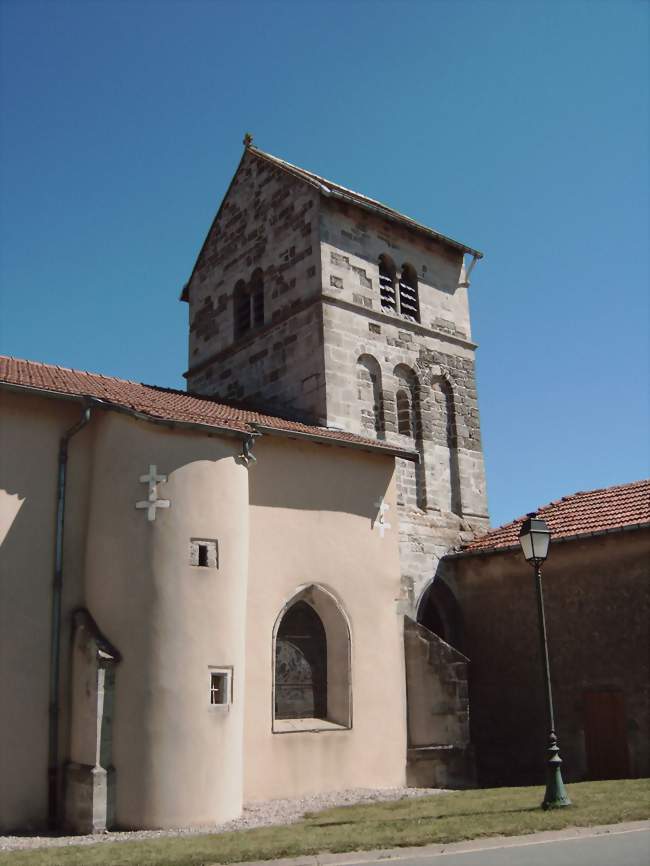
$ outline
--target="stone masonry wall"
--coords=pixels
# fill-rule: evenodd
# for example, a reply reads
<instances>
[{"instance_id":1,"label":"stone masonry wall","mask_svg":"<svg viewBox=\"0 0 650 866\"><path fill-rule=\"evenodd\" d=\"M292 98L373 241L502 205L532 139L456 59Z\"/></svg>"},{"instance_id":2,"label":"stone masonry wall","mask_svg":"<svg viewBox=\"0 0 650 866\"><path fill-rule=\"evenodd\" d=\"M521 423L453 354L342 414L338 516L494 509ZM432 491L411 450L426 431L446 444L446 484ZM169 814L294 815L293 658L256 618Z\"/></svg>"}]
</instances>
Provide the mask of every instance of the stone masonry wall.
<instances>
[{"instance_id":1,"label":"stone masonry wall","mask_svg":"<svg viewBox=\"0 0 650 866\"><path fill-rule=\"evenodd\" d=\"M316 191L247 150L243 158L201 252L188 288L190 325L188 387L191 392L228 400L243 401L272 410L323 419L325 395L320 299L320 264L318 211L319 197ZM235 338L233 291L241 279L248 285L256 268L262 269L264 289L264 323Z\"/></svg>"},{"instance_id":2,"label":"stone masonry wall","mask_svg":"<svg viewBox=\"0 0 650 866\"><path fill-rule=\"evenodd\" d=\"M487 527L488 518L474 366L474 345L470 340L467 287L461 283L462 254L433 240L423 239L409 229L328 201L321 205L324 349L328 423L402 445L408 442L421 453L421 466L397 460L399 526L405 609L415 614L419 597L435 575L438 561L449 549ZM419 277L420 324L381 309L379 285L379 255L389 253L399 269L405 261L413 265ZM408 434L398 433L397 391L409 397L412 418Z\"/></svg>"},{"instance_id":3,"label":"stone masonry wall","mask_svg":"<svg viewBox=\"0 0 650 866\"><path fill-rule=\"evenodd\" d=\"M462 273L462 251L401 224L321 196L317 190L247 150L206 241L188 289L190 306L190 368L187 385L192 392L238 401L274 412L301 416L400 445L409 444L421 454L421 463L397 460L399 527L405 612L416 613L418 600L435 575L439 560L449 549L487 527L487 508L467 292ZM409 263L419 282L420 323L380 309L379 264L379 255L390 255L399 273ZM265 300L264 323L235 340L233 291L240 280L249 281L254 269L262 268ZM402 419L411 419L399 428L396 398L399 392Z\"/></svg>"}]
</instances>

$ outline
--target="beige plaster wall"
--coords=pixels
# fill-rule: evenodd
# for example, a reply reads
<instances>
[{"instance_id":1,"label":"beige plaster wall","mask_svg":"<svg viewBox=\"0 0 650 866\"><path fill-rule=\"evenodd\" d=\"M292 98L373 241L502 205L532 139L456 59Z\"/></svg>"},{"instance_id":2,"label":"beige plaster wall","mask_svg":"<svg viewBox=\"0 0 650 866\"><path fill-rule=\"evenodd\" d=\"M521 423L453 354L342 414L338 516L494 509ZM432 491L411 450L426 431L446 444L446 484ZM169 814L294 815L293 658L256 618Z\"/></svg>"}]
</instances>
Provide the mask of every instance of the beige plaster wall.
<instances>
[{"instance_id":1,"label":"beige plaster wall","mask_svg":"<svg viewBox=\"0 0 650 866\"><path fill-rule=\"evenodd\" d=\"M0 831L42 827L47 819L47 764L51 598L53 572L58 449L61 435L80 419L81 409L75 404L0 391L0 692L3 696L3 709L0 713ZM68 691L67 651L69 644L69 612L83 601L82 572L86 530L87 497L93 429L84 429L70 444L68 470L68 507L64 554L65 576L62 600L62 641L60 750L65 754L68 724L66 695Z\"/></svg>"},{"instance_id":2,"label":"beige plaster wall","mask_svg":"<svg viewBox=\"0 0 650 866\"><path fill-rule=\"evenodd\" d=\"M242 444L237 440L188 432L178 433L115 414L106 415L97 435L89 529L91 539L86 560L87 604L99 627L124 656L116 674L113 758L116 769L116 819L118 826L167 827L222 821L240 814L242 798L242 729L244 690L245 610L248 561L248 481L246 468L235 458ZM159 510L153 523L134 504L146 497L147 486L138 481L152 463L169 479L158 487L158 497L170 500L171 508ZM209 666L233 668L234 701L228 709L209 707ZM220 560L218 570L190 566L190 538L218 539Z\"/></svg>"},{"instance_id":3,"label":"beige plaster wall","mask_svg":"<svg viewBox=\"0 0 650 866\"><path fill-rule=\"evenodd\" d=\"M292 796L356 786L391 786L405 782L406 726L402 618L397 612L400 584L395 503L394 460L359 452L270 437L256 444L257 463L250 471L251 506L249 595L247 617L247 666L245 732L245 800ZM273 733L273 630L282 607L303 588L311 584L321 587L338 601L351 626L352 728L326 731ZM390 508L386 519L394 524L382 539L372 523L378 511L374 504L383 495Z\"/></svg>"}]
</instances>

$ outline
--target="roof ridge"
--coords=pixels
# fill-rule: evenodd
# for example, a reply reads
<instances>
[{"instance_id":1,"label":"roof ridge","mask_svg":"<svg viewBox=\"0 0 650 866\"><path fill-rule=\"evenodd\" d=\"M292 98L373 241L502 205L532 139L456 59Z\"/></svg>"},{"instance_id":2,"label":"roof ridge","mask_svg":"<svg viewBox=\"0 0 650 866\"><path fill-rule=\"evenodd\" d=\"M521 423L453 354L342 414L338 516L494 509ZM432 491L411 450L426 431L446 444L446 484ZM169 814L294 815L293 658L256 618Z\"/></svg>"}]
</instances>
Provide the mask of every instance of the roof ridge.
<instances>
[{"instance_id":1,"label":"roof ridge","mask_svg":"<svg viewBox=\"0 0 650 866\"><path fill-rule=\"evenodd\" d=\"M479 259L483 258L483 253L433 228L381 201L346 187L339 183L328 179L267 152L250 143L245 149L245 153L249 153L278 166L290 174L306 182L325 190L325 194L341 198L345 202L372 210L377 209L382 217L403 222L415 230L426 233L431 236Z\"/></svg>"},{"instance_id":2,"label":"roof ridge","mask_svg":"<svg viewBox=\"0 0 650 866\"><path fill-rule=\"evenodd\" d=\"M261 156L304 174L310 175L311 177L325 185L330 185L338 188L358 197L362 198L371 203L393 211L395 210L391 205L352 189L316 173L311 170L296 165L286 160L262 150L254 145L250 145L249 150L253 151Z\"/></svg>"}]
</instances>

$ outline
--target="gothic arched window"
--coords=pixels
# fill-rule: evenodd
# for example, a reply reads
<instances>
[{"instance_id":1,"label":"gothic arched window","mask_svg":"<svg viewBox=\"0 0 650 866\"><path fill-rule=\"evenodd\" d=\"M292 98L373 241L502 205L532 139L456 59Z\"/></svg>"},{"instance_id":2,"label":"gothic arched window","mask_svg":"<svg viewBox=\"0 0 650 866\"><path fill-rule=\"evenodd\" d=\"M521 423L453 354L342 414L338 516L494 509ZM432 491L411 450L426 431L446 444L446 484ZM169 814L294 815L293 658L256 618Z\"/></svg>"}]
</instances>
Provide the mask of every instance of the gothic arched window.
<instances>
[{"instance_id":1,"label":"gothic arched window","mask_svg":"<svg viewBox=\"0 0 650 866\"><path fill-rule=\"evenodd\" d=\"M396 312L396 268L392 259L386 254L379 255L379 273L380 299L381 309L386 311Z\"/></svg>"},{"instance_id":2,"label":"gothic arched window","mask_svg":"<svg viewBox=\"0 0 650 866\"><path fill-rule=\"evenodd\" d=\"M418 291L418 284L417 273L413 265L406 263L402 265L402 267L399 284L399 311L402 316L412 321L419 322L420 318Z\"/></svg>"},{"instance_id":3,"label":"gothic arched window","mask_svg":"<svg viewBox=\"0 0 650 866\"><path fill-rule=\"evenodd\" d=\"M242 336L251 329L251 311L250 294L244 280L239 280L235 286L233 296L234 338L237 339Z\"/></svg>"},{"instance_id":4,"label":"gothic arched window","mask_svg":"<svg viewBox=\"0 0 650 866\"><path fill-rule=\"evenodd\" d=\"M253 326L258 327L263 326L265 313L264 308L264 289L263 274L262 270L258 268L252 274L250 285L250 289L252 304L252 308Z\"/></svg>"},{"instance_id":5,"label":"gothic arched window","mask_svg":"<svg viewBox=\"0 0 650 866\"><path fill-rule=\"evenodd\" d=\"M317 612L305 601L298 601L287 610L282 619L276 638L275 665L275 719L326 718L327 710L327 644L324 626Z\"/></svg>"}]
</instances>

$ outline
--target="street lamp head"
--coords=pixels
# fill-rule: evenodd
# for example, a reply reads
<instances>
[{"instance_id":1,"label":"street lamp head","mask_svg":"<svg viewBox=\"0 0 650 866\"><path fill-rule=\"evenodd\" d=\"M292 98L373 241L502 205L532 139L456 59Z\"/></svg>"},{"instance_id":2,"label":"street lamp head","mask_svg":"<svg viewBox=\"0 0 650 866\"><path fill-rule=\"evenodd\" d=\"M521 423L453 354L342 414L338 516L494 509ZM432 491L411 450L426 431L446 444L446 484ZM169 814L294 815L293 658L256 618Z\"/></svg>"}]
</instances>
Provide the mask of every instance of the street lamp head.
<instances>
[{"instance_id":1,"label":"street lamp head","mask_svg":"<svg viewBox=\"0 0 650 866\"><path fill-rule=\"evenodd\" d=\"M533 565L540 565L547 557L551 532L543 519L537 517L535 513L530 513L522 525L519 536L519 540L525 559Z\"/></svg>"}]
</instances>

